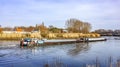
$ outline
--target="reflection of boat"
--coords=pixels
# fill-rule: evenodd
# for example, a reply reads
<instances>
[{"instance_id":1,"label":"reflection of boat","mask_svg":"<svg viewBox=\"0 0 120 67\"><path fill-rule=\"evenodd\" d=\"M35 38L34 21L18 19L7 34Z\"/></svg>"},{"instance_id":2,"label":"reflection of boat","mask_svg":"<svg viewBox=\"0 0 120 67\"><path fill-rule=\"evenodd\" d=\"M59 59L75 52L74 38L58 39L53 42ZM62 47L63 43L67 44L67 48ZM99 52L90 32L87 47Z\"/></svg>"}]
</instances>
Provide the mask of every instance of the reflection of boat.
<instances>
[{"instance_id":1,"label":"reflection of boat","mask_svg":"<svg viewBox=\"0 0 120 67\"><path fill-rule=\"evenodd\" d=\"M120 40L120 36L119 38L113 38L116 40Z\"/></svg>"}]
</instances>

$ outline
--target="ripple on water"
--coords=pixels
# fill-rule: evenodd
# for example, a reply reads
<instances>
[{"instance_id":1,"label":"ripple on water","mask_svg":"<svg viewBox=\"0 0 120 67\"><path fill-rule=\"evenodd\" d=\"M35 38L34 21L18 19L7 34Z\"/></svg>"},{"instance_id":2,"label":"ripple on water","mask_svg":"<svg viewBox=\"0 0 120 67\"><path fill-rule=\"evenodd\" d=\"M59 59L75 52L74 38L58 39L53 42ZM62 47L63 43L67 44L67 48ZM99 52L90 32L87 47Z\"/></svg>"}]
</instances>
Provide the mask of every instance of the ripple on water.
<instances>
[{"instance_id":1,"label":"ripple on water","mask_svg":"<svg viewBox=\"0 0 120 67\"><path fill-rule=\"evenodd\" d=\"M99 62L105 64L104 62L108 63L108 60L110 56L114 57L111 59L115 62L112 63L115 63L119 58L120 60L120 53L119 55L120 47L120 40L107 40L109 41L96 42L86 43L88 44L84 43L80 43L68 44L58 45L44 46L29 48L18 48L20 47L16 44L19 44L19 42L8 42L8 43L6 42L4 43L3 41L2 45L4 45L4 47L0 48L0 66L7 67L20 67L24 66L23 67L27 66L34 67L40 67L44 65L44 64L47 65L47 64L51 65L56 63L57 62L68 64L67 66L72 67L72 66L81 67L78 65L87 64L94 64L96 60L97 57L99 61ZM10 46L10 48L7 46L6 45L6 44L8 45L9 44ZM6 47L8 47L6 49L5 47Z\"/></svg>"}]
</instances>

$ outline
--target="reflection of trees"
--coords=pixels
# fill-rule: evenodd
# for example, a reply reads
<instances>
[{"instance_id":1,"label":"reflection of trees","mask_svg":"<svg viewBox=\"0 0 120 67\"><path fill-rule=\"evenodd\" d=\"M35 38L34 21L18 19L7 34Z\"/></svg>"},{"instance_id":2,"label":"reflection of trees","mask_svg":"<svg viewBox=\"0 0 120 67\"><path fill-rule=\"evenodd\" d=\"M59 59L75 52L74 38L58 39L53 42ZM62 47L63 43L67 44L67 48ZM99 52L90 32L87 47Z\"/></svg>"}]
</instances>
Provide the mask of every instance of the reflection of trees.
<instances>
[{"instance_id":1,"label":"reflection of trees","mask_svg":"<svg viewBox=\"0 0 120 67\"><path fill-rule=\"evenodd\" d=\"M89 46L88 43L76 43L75 46L75 48L69 50L68 53L69 54L73 56L77 55L81 52L85 52L85 51L89 50Z\"/></svg>"}]
</instances>

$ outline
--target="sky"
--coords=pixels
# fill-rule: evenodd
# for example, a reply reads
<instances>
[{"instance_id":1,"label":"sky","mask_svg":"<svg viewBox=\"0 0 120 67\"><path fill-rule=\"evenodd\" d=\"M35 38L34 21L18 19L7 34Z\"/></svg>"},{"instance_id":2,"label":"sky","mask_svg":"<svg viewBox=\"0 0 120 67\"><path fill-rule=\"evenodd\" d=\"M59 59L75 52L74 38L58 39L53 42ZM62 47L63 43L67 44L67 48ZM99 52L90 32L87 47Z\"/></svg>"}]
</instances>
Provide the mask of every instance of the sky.
<instances>
[{"instance_id":1,"label":"sky","mask_svg":"<svg viewBox=\"0 0 120 67\"><path fill-rule=\"evenodd\" d=\"M35 26L37 24L41 24L43 21L46 26L52 25L61 28L65 28L65 23L68 19L73 18L78 19L84 22L89 22L92 26L92 30L101 29L120 29L120 0L0 0L0 24L2 27L6 27L23 26Z\"/></svg>"}]
</instances>

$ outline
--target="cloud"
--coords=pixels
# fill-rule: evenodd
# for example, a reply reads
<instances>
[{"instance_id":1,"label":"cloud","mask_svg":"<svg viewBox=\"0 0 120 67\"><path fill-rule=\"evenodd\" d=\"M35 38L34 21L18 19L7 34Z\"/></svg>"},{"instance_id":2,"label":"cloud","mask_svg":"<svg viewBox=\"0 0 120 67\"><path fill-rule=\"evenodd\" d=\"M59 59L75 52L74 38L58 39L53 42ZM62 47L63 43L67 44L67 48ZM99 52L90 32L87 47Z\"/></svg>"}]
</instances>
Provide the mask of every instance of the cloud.
<instances>
[{"instance_id":1,"label":"cloud","mask_svg":"<svg viewBox=\"0 0 120 67\"><path fill-rule=\"evenodd\" d=\"M64 27L65 26L65 22L67 19L74 18L80 19L80 20L88 22L92 24L93 27L94 25L93 29L104 28L109 29L109 28L113 29L110 27L114 24L118 24L120 20L120 13L119 15L120 10L119 7L120 1L118 0L112 1L114 0L92 0L88 1L82 0L1 0L0 3L3 5L0 5L0 24L2 24L2 26L7 25L7 26L24 25L28 26L31 25L39 24L43 22L48 26L48 25L52 25L60 27ZM113 28L120 28L120 27L116 26Z\"/></svg>"}]
</instances>

